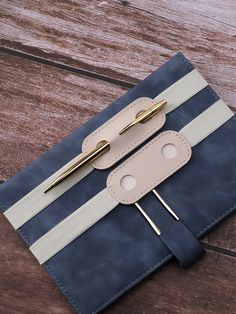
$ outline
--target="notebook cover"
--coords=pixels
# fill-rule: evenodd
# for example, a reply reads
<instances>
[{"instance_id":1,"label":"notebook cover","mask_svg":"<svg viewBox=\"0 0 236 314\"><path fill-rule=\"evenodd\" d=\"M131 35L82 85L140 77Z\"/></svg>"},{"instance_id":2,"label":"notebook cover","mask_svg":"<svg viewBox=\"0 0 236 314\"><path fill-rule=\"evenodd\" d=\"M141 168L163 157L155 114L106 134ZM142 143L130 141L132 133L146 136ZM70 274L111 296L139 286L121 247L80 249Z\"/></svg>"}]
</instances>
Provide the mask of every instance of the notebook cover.
<instances>
[{"instance_id":1,"label":"notebook cover","mask_svg":"<svg viewBox=\"0 0 236 314\"><path fill-rule=\"evenodd\" d=\"M99 312L129 289L169 260L173 256L170 252L149 226L134 206L118 205L115 209L48 261L43 266L67 298L77 312L86 314ZM236 120L235 116L193 149L193 154L191 160L185 167L168 179L157 188L160 193L194 235L201 236L236 209L236 168L231 166L235 164L236 154ZM16 175L8 180L0 186L0 198L3 211L7 209L53 173L81 152L81 145L85 137L131 102L139 97L145 96L153 98L194 68L182 54L179 53L165 64L88 122ZM17 230L20 235L29 246L49 230L104 188L106 184L106 178L112 169L102 171L95 170L49 206ZM213 90L208 86L190 99L177 109L167 115L167 120L163 130L179 130L219 99ZM153 195L149 193L140 202L147 212L162 226L168 227L169 219Z\"/></svg>"}]
</instances>

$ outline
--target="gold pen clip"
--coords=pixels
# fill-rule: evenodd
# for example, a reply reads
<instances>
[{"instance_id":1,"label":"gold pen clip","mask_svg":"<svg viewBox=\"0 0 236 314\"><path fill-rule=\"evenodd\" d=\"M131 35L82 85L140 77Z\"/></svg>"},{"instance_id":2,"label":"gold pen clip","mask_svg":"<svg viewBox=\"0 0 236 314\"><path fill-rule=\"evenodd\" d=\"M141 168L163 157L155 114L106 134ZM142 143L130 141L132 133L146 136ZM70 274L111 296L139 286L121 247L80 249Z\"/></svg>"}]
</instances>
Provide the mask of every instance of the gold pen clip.
<instances>
[{"instance_id":1,"label":"gold pen clip","mask_svg":"<svg viewBox=\"0 0 236 314\"><path fill-rule=\"evenodd\" d=\"M63 181L72 174L86 164L92 162L110 149L110 144L105 140L101 141L100 141L94 149L87 153L84 153L80 160L70 167L63 173L50 184L48 185L44 191L44 193L46 193L53 188Z\"/></svg>"},{"instance_id":2,"label":"gold pen clip","mask_svg":"<svg viewBox=\"0 0 236 314\"><path fill-rule=\"evenodd\" d=\"M137 114L134 120L122 129L119 133L119 135L123 134L124 133L132 127L139 123L144 123L158 113L167 103L167 101L166 100L162 100L160 101L152 106L152 107Z\"/></svg>"}]
</instances>

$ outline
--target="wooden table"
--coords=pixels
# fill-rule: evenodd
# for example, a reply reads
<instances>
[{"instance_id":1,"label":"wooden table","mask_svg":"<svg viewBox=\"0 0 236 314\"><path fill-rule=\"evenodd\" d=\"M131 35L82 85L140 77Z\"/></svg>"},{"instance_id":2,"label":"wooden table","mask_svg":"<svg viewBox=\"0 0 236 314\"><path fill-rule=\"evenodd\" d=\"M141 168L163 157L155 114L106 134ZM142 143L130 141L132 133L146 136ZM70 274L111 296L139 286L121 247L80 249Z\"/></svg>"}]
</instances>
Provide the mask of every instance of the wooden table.
<instances>
[{"instance_id":1,"label":"wooden table","mask_svg":"<svg viewBox=\"0 0 236 314\"><path fill-rule=\"evenodd\" d=\"M0 6L1 83L0 120L0 179L5 180L17 172L97 113L139 81L145 77L178 51L182 51L195 65L230 107L236 108L236 82L235 78L236 58L236 2L231 0L214 0L190 1L172 0L90 1L80 0L74 1L2 0ZM236 216L233 215L203 239L207 253L201 260L187 270L183 270L174 261L133 289L108 309L106 313L198 313L227 314L236 313ZM74 313L67 302L1 214L0 221L0 314L24 313L35 314L41 313L60 314Z\"/></svg>"}]
</instances>

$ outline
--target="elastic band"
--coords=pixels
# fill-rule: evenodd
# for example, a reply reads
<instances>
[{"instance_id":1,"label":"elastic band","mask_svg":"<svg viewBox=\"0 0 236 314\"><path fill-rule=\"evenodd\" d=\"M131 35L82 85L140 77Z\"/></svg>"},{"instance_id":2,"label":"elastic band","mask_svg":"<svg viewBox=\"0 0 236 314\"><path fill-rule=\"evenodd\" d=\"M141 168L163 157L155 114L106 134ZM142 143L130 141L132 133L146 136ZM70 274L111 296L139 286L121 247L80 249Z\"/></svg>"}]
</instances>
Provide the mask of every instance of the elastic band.
<instances>
[{"instance_id":1,"label":"elastic band","mask_svg":"<svg viewBox=\"0 0 236 314\"><path fill-rule=\"evenodd\" d=\"M108 213L115 207L118 205L118 202L112 198L105 188L77 210L74 212L48 232L31 246L30 250L35 256L38 260L41 265L84 232L91 226Z\"/></svg>"},{"instance_id":2,"label":"elastic band","mask_svg":"<svg viewBox=\"0 0 236 314\"><path fill-rule=\"evenodd\" d=\"M16 230L58 198L90 173L93 169L92 165L87 165L70 177L51 190L46 193L43 192L46 187L56 178L80 158L80 154L68 163L30 192L16 203L4 213L6 217ZM174 110L196 94L208 85L206 81L199 73L196 69L193 70L173 84L156 97L155 100L160 101L158 100L166 99L168 103L164 112L168 113Z\"/></svg>"},{"instance_id":3,"label":"elastic band","mask_svg":"<svg viewBox=\"0 0 236 314\"><path fill-rule=\"evenodd\" d=\"M44 181L7 210L3 213L15 229L19 228L43 209L45 208L77 183L89 174L94 168L90 165L84 166L81 170L76 172L60 184L53 189L46 193L44 193L45 188L55 179L61 174L69 167L73 164L80 159L81 154L73 159L68 163Z\"/></svg>"},{"instance_id":4,"label":"elastic band","mask_svg":"<svg viewBox=\"0 0 236 314\"><path fill-rule=\"evenodd\" d=\"M162 92L157 96L155 98L156 101L160 101L164 98L167 102L167 104L164 109L165 113L167 114L174 110L184 103L189 99L195 95L208 85L207 81L203 78L201 74L195 69L177 81L168 88Z\"/></svg>"},{"instance_id":5,"label":"elastic band","mask_svg":"<svg viewBox=\"0 0 236 314\"><path fill-rule=\"evenodd\" d=\"M203 140L230 119L234 114L226 104L220 99L211 106L206 110L199 115L179 131L188 141L192 147L196 145Z\"/></svg>"}]
</instances>

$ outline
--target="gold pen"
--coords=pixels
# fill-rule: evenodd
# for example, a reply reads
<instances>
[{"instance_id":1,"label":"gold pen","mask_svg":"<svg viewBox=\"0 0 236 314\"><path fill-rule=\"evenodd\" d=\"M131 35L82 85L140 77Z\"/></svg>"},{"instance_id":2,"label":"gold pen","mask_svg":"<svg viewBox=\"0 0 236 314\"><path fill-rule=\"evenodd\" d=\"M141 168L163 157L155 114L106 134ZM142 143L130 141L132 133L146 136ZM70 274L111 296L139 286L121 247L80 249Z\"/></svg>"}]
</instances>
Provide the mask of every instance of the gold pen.
<instances>
[{"instance_id":1,"label":"gold pen","mask_svg":"<svg viewBox=\"0 0 236 314\"><path fill-rule=\"evenodd\" d=\"M97 144L95 148L88 152L85 152L82 156L80 160L70 167L63 173L51 183L48 185L44 191L45 194L67 178L68 177L85 165L95 160L105 153L110 149L110 143L106 140L102 140ZM144 123L155 115L167 104L167 100L161 100L150 108L146 110L141 111L135 118L132 122L122 129L119 133L119 135L121 135L132 127L139 123Z\"/></svg>"},{"instance_id":2,"label":"gold pen","mask_svg":"<svg viewBox=\"0 0 236 314\"><path fill-rule=\"evenodd\" d=\"M70 167L56 179L50 184L48 185L44 191L44 193L46 193L53 188L63 181L72 174L84 165L93 161L99 157L104 153L110 149L110 144L105 140L99 142L95 148L89 152L84 154L79 161L78 161L73 165Z\"/></svg>"}]
</instances>

